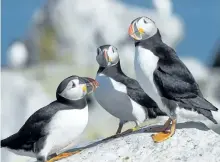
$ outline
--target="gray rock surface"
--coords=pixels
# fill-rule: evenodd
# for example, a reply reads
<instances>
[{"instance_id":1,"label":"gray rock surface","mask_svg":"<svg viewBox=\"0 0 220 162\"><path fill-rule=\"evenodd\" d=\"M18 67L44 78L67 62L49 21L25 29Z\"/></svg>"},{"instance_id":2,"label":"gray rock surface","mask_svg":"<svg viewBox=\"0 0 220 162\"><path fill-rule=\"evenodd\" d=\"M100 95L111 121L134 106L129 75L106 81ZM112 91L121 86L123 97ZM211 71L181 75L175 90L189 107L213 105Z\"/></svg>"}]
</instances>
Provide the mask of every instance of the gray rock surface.
<instances>
[{"instance_id":1,"label":"gray rock surface","mask_svg":"<svg viewBox=\"0 0 220 162\"><path fill-rule=\"evenodd\" d=\"M220 162L220 136L212 131L207 129L202 123L188 122L182 121L184 122L179 123L177 128L176 133L172 138L168 140L163 143L154 143L151 138L152 131L151 130L152 127L145 128L138 132L123 136L103 142L98 141L98 142L92 144L91 143L92 147L88 147L80 153L59 161L62 162L71 162L75 161L80 162L197 162Z\"/></svg>"}]
</instances>

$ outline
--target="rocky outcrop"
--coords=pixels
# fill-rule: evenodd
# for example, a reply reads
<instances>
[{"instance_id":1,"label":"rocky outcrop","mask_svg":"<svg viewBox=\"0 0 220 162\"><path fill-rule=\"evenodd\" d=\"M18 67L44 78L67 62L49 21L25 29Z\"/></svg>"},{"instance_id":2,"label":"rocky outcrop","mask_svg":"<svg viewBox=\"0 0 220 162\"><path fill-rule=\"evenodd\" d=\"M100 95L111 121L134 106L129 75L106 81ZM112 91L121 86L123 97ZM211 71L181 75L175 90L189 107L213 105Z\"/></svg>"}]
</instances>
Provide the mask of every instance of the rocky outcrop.
<instances>
[{"instance_id":1,"label":"rocky outcrop","mask_svg":"<svg viewBox=\"0 0 220 162\"><path fill-rule=\"evenodd\" d=\"M87 146L85 150L78 154L72 156L68 158L60 160L60 162L71 162L75 161L80 162L163 162L196 162L194 161L203 162L220 162L220 136L214 132L210 130L201 123L197 123L188 121L182 121L178 124L176 132L174 136L168 140L162 143L154 143L151 138L152 130L156 127L148 127L141 130L137 132L116 138L107 140L102 142L98 141Z\"/></svg>"}]
</instances>

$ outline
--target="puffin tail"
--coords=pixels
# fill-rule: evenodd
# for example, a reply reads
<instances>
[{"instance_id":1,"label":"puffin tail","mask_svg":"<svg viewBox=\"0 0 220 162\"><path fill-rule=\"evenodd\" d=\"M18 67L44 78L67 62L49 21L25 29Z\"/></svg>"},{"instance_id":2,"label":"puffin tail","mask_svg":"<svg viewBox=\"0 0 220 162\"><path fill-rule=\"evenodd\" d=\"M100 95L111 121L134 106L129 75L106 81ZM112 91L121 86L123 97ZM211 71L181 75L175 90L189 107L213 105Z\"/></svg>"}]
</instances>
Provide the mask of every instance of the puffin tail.
<instances>
[{"instance_id":1,"label":"puffin tail","mask_svg":"<svg viewBox=\"0 0 220 162\"><path fill-rule=\"evenodd\" d=\"M18 137L18 136L17 132L16 134L14 134L10 136L9 137L2 140L1 141L1 149L3 147L12 148L13 144L17 142L14 141L17 141Z\"/></svg>"},{"instance_id":2,"label":"puffin tail","mask_svg":"<svg viewBox=\"0 0 220 162\"><path fill-rule=\"evenodd\" d=\"M218 122L214 118L212 112L212 110L214 114L214 112L218 112L218 108L217 108L208 101L205 99L201 97L197 96L196 98L185 99L181 99L180 103L179 101L179 106L189 110L194 110L198 112L198 113L203 115L213 122L214 124L218 124Z\"/></svg>"}]
</instances>

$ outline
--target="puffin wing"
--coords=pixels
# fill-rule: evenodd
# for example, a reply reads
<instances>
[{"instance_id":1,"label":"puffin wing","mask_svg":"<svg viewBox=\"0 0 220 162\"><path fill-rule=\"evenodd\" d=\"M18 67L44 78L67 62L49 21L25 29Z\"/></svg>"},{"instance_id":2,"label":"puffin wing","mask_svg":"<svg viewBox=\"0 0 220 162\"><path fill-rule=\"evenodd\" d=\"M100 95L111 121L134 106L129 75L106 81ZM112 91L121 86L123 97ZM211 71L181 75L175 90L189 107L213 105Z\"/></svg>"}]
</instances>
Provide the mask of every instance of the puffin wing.
<instances>
[{"instance_id":1,"label":"puffin wing","mask_svg":"<svg viewBox=\"0 0 220 162\"><path fill-rule=\"evenodd\" d=\"M137 81L131 78L127 78L126 81L126 83L122 83L126 85L127 89L128 96L133 100L139 104L146 107L156 108L158 107L156 103L145 93Z\"/></svg>"},{"instance_id":2,"label":"puffin wing","mask_svg":"<svg viewBox=\"0 0 220 162\"><path fill-rule=\"evenodd\" d=\"M155 47L156 55L159 57L158 66L154 73L154 80L156 84L157 84L162 96L166 97L170 99L186 98L190 98L198 96L203 97L198 85L193 77L191 73L181 60L178 57L173 49L166 45L166 44L162 43L157 47Z\"/></svg>"},{"instance_id":3,"label":"puffin wing","mask_svg":"<svg viewBox=\"0 0 220 162\"><path fill-rule=\"evenodd\" d=\"M166 115L166 114L159 109L155 101L147 95L141 87L139 83L135 80L131 78L127 78L126 81L126 83L123 83L126 85L127 89L128 96L137 103L144 107L145 109L148 113L149 118L156 118L157 116Z\"/></svg>"},{"instance_id":4,"label":"puffin wing","mask_svg":"<svg viewBox=\"0 0 220 162\"><path fill-rule=\"evenodd\" d=\"M158 89L159 89L161 96L165 97L168 99L172 100L177 101L181 104L186 108L188 108L193 109L191 108L210 110L216 111L219 110L205 99L203 97L198 85L190 72L180 59L178 57L175 52L172 48L166 46L166 47L161 46L160 49L156 49L161 53L158 55L165 55L158 62L158 68L155 70L154 75L154 81L156 84Z\"/></svg>"},{"instance_id":5,"label":"puffin wing","mask_svg":"<svg viewBox=\"0 0 220 162\"><path fill-rule=\"evenodd\" d=\"M45 129L47 125L50 121L54 114L59 111L59 108L56 102L56 101L40 109L30 116L23 126L21 128L17 133L1 141L4 145L6 147L13 149L22 149L28 151L32 151L37 152L43 147L43 143L48 133Z\"/></svg>"}]
</instances>

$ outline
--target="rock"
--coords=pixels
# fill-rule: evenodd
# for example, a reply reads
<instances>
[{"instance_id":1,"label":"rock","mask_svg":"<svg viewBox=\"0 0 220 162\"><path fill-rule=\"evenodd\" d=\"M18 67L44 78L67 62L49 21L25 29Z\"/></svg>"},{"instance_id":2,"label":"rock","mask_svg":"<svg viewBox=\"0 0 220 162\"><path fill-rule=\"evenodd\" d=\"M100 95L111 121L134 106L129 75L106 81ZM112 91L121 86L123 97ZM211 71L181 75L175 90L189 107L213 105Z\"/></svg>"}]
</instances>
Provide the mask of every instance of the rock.
<instances>
[{"instance_id":1,"label":"rock","mask_svg":"<svg viewBox=\"0 0 220 162\"><path fill-rule=\"evenodd\" d=\"M80 153L64 159L60 160L60 162L71 162L75 161L80 162L147 162L175 162L186 162L184 161L191 162L197 161L202 162L220 162L220 136L212 131L207 129L202 123L189 122L185 121L181 121L178 125L175 135L171 138L163 143L154 143L151 138L152 131L151 130L152 127L145 128L140 131L124 136L109 140L105 142L100 142L100 141L93 143Z\"/></svg>"}]
</instances>

